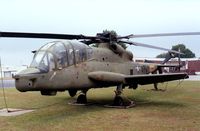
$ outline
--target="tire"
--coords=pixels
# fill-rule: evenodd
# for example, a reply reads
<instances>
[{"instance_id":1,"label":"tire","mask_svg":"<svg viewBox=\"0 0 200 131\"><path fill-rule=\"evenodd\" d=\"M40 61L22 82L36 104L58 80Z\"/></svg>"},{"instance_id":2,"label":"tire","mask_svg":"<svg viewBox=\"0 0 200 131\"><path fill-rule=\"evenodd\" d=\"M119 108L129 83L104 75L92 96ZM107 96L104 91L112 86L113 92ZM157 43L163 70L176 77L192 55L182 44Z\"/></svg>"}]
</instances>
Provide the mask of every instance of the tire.
<instances>
[{"instance_id":1,"label":"tire","mask_svg":"<svg viewBox=\"0 0 200 131\"><path fill-rule=\"evenodd\" d=\"M116 96L114 100L114 101L113 105L116 106L124 106L124 102L122 98L123 97L117 96Z\"/></svg>"},{"instance_id":2,"label":"tire","mask_svg":"<svg viewBox=\"0 0 200 131\"><path fill-rule=\"evenodd\" d=\"M77 99L77 103L82 104L86 104L87 102L87 100L86 95L80 94L82 95L79 95Z\"/></svg>"}]
</instances>

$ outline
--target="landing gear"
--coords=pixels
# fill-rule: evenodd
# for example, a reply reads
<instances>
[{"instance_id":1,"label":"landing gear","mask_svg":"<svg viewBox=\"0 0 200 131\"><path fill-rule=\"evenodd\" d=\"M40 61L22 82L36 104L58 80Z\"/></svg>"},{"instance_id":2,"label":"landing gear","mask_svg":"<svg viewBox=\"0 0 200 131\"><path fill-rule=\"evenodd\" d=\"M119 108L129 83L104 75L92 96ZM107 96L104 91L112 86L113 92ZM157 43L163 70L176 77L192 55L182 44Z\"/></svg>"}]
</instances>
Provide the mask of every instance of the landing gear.
<instances>
[{"instance_id":1,"label":"landing gear","mask_svg":"<svg viewBox=\"0 0 200 131\"><path fill-rule=\"evenodd\" d=\"M158 83L154 83L154 87L155 91L158 91L157 84L158 86Z\"/></svg>"},{"instance_id":2,"label":"landing gear","mask_svg":"<svg viewBox=\"0 0 200 131\"><path fill-rule=\"evenodd\" d=\"M86 96L87 90L83 90L85 91L81 91L81 92L77 99L76 103L79 104L87 104L87 97Z\"/></svg>"},{"instance_id":3,"label":"landing gear","mask_svg":"<svg viewBox=\"0 0 200 131\"><path fill-rule=\"evenodd\" d=\"M77 91L78 90L70 89L69 88L68 92L71 97L74 97L76 95Z\"/></svg>"},{"instance_id":4,"label":"landing gear","mask_svg":"<svg viewBox=\"0 0 200 131\"><path fill-rule=\"evenodd\" d=\"M134 102L128 99L127 97L123 96L122 92L123 94L123 85L121 84L122 85L118 85L116 91L115 92L115 96L112 106L115 107L122 107L127 108L135 106Z\"/></svg>"},{"instance_id":5,"label":"landing gear","mask_svg":"<svg viewBox=\"0 0 200 131\"><path fill-rule=\"evenodd\" d=\"M115 96L113 103L114 106L124 106L124 101L122 97L120 96Z\"/></svg>"},{"instance_id":6,"label":"landing gear","mask_svg":"<svg viewBox=\"0 0 200 131\"><path fill-rule=\"evenodd\" d=\"M117 88L115 92L115 97L112 104L108 105L104 105L104 107L115 108L127 108L134 107L135 105L135 103L127 98L127 96L126 98L123 94L124 85L122 84L118 86L117 87ZM79 94L77 98L76 102L71 103L71 102L68 104L75 105L90 105L95 103L91 103L87 101L87 96L86 94L88 90L82 90Z\"/></svg>"}]
</instances>

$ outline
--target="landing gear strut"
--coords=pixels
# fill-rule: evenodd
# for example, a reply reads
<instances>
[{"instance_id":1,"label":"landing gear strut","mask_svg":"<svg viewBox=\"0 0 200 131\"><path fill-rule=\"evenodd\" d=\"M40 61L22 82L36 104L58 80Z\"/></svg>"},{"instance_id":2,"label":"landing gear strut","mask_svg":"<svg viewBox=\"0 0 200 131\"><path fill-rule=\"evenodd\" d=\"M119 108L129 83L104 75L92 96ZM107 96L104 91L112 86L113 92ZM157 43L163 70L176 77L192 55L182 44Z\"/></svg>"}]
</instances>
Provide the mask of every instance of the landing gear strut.
<instances>
[{"instance_id":1,"label":"landing gear strut","mask_svg":"<svg viewBox=\"0 0 200 131\"><path fill-rule=\"evenodd\" d=\"M121 84L122 85L118 85L116 90L115 93L115 97L113 102L113 106L117 107L115 106L121 107L119 106L124 107L130 107L131 105L131 107L135 105L133 101L129 100L127 97L123 96L122 92L123 94L123 87L125 87Z\"/></svg>"},{"instance_id":2,"label":"landing gear strut","mask_svg":"<svg viewBox=\"0 0 200 131\"><path fill-rule=\"evenodd\" d=\"M164 90L162 89L158 89L158 83L154 83L154 89L152 89L150 90L157 91L165 91L165 88Z\"/></svg>"},{"instance_id":3,"label":"landing gear strut","mask_svg":"<svg viewBox=\"0 0 200 131\"><path fill-rule=\"evenodd\" d=\"M158 90L157 86L158 84L158 83L154 83L154 88L157 92Z\"/></svg>"}]
</instances>

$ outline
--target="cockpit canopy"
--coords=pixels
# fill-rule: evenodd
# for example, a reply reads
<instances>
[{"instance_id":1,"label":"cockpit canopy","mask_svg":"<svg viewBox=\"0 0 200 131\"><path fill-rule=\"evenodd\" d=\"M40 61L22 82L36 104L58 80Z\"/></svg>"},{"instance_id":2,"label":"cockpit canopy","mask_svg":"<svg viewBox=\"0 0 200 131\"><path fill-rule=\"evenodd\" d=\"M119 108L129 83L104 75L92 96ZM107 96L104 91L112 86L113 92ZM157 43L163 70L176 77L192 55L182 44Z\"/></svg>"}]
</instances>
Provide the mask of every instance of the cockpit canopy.
<instances>
[{"instance_id":1,"label":"cockpit canopy","mask_svg":"<svg viewBox=\"0 0 200 131\"><path fill-rule=\"evenodd\" d=\"M30 66L31 67L40 69L42 72L46 72L50 71L54 69L61 69L65 67L66 67L86 61L86 60L91 58L92 52L92 48L78 41L74 40L75 41L57 41L48 43L40 48L35 54L32 62Z\"/></svg>"}]
</instances>

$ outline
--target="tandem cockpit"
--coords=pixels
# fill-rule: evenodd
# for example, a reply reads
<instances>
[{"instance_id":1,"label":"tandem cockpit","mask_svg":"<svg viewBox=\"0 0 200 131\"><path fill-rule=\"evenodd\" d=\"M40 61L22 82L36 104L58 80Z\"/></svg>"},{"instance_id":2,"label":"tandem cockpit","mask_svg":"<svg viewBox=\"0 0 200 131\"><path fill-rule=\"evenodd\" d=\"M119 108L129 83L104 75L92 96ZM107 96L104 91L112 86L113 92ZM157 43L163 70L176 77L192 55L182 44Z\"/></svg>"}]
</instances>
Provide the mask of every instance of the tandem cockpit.
<instances>
[{"instance_id":1,"label":"tandem cockpit","mask_svg":"<svg viewBox=\"0 0 200 131\"><path fill-rule=\"evenodd\" d=\"M30 68L36 68L40 70L40 72L44 73L47 72L58 69L62 69L66 67L80 63L85 61L91 58L92 52L92 48L86 45L81 42L75 40L73 41L57 41L48 43L40 48L35 54L32 62L30 66Z\"/></svg>"}]
</instances>

